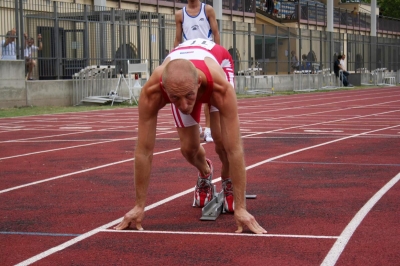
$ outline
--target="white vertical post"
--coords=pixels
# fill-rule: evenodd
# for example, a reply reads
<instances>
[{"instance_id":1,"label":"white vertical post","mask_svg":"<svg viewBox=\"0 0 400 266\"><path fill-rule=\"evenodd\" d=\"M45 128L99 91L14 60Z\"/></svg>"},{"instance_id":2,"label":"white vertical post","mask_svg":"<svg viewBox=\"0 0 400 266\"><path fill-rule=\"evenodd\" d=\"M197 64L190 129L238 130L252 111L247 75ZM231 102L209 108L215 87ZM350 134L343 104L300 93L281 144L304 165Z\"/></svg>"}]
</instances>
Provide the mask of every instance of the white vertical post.
<instances>
[{"instance_id":1,"label":"white vertical post","mask_svg":"<svg viewBox=\"0 0 400 266\"><path fill-rule=\"evenodd\" d=\"M377 13L376 15L377 0L371 0L371 36L377 36L376 33L377 32L376 30L377 20L376 22Z\"/></svg>"},{"instance_id":2,"label":"white vertical post","mask_svg":"<svg viewBox=\"0 0 400 266\"><path fill-rule=\"evenodd\" d=\"M213 3L213 8L215 12L216 16L217 21L218 20L222 20L222 0L214 0Z\"/></svg>"},{"instance_id":3,"label":"white vertical post","mask_svg":"<svg viewBox=\"0 0 400 266\"><path fill-rule=\"evenodd\" d=\"M328 0L327 3L327 29L325 29L329 32L333 32L333 16L334 12L333 5L333 0Z\"/></svg>"}]
</instances>

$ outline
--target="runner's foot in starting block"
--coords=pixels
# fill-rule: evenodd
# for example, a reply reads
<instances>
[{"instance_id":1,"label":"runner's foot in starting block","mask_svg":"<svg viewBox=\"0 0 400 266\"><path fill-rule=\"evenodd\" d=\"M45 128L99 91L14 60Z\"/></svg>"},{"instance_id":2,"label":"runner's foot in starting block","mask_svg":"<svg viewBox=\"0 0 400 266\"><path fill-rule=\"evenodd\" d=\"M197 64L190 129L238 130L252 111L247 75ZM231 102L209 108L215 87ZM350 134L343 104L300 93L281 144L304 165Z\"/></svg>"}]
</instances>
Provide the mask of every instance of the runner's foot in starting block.
<instances>
[{"instance_id":1,"label":"runner's foot in starting block","mask_svg":"<svg viewBox=\"0 0 400 266\"><path fill-rule=\"evenodd\" d=\"M221 192L217 193L215 185L213 185L213 196L211 200L202 208L202 215L200 220L212 221L216 220L221 213L229 212L233 213L233 209L228 209L235 207L232 201L230 205L228 205L229 201L229 196L233 196L229 192L233 192L231 183L229 178L229 180L223 180L223 188L224 188ZM246 199L255 199L256 195L246 195ZM230 189L225 189L228 183ZM228 190L228 201L227 200L226 195Z\"/></svg>"}]
</instances>

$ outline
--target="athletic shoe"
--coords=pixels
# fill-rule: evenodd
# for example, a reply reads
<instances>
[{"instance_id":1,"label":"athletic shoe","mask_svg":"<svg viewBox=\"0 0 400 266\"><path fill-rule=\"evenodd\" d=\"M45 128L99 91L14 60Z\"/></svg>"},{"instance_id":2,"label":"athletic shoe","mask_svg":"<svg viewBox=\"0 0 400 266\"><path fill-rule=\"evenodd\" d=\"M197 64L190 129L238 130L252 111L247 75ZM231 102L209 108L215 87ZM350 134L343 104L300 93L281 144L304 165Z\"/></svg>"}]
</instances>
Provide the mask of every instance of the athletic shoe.
<instances>
[{"instance_id":1,"label":"athletic shoe","mask_svg":"<svg viewBox=\"0 0 400 266\"><path fill-rule=\"evenodd\" d=\"M209 142L213 142L213 139L211 135L211 131L210 128L206 128L204 131L204 141Z\"/></svg>"},{"instance_id":2,"label":"athletic shoe","mask_svg":"<svg viewBox=\"0 0 400 266\"><path fill-rule=\"evenodd\" d=\"M211 182L213 174L213 167L212 162L208 159L206 159L206 160L210 167L210 173L208 177L202 177L199 172L197 183L195 187L194 196L194 206L201 207L201 208L205 206L212 199L213 195L213 186Z\"/></svg>"},{"instance_id":3,"label":"athletic shoe","mask_svg":"<svg viewBox=\"0 0 400 266\"><path fill-rule=\"evenodd\" d=\"M228 178L223 180L222 184L224 195L224 210L227 212L234 212L234 201L233 190L233 186L232 182L230 178Z\"/></svg>"},{"instance_id":4,"label":"athletic shoe","mask_svg":"<svg viewBox=\"0 0 400 266\"><path fill-rule=\"evenodd\" d=\"M203 138L204 136L204 135L201 125L199 125L199 130L200 138Z\"/></svg>"}]
</instances>

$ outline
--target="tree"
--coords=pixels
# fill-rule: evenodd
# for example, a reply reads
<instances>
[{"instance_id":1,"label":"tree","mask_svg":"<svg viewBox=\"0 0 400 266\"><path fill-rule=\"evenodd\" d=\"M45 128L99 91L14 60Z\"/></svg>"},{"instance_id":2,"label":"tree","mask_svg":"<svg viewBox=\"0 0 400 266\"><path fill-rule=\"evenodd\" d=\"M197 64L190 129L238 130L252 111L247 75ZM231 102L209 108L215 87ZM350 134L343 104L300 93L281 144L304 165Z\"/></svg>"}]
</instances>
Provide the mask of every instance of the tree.
<instances>
[{"instance_id":1,"label":"tree","mask_svg":"<svg viewBox=\"0 0 400 266\"><path fill-rule=\"evenodd\" d=\"M400 0L377 0L377 5L379 6L380 10L380 15L387 16L387 17L398 18L400 19ZM371 3L371 0L364 0L363 2Z\"/></svg>"}]
</instances>

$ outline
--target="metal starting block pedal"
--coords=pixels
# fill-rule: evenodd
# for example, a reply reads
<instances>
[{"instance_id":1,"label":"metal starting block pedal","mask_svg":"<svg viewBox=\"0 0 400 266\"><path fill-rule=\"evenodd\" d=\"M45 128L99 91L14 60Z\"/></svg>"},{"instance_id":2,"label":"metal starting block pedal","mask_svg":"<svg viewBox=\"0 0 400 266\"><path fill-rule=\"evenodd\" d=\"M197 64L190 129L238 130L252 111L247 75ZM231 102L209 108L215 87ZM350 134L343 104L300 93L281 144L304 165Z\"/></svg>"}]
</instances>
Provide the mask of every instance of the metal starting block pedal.
<instances>
[{"instance_id":1,"label":"metal starting block pedal","mask_svg":"<svg viewBox=\"0 0 400 266\"><path fill-rule=\"evenodd\" d=\"M225 213L225 211L223 207L224 199L224 195L223 190L219 193L216 192L216 187L217 186L213 185L213 197L211 201L205 205L202 209L202 215L200 219L201 220L211 221L215 221L221 213ZM247 195L246 193L246 199L254 199L258 196L256 195Z\"/></svg>"},{"instance_id":2,"label":"metal starting block pedal","mask_svg":"<svg viewBox=\"0 0 400 266\"><path fill-rule=\"evenodd\" d=\"M219 193L216 192L216 187L217 186L213 185L213 197L211 201L205 205L202 209L202 215L200 219L201 220L205 220L212 221L216 220L223 210L223 206L224 196L223 190Z\"/></svg>"}]
</instances>

